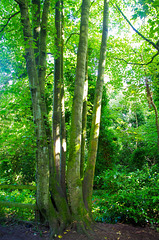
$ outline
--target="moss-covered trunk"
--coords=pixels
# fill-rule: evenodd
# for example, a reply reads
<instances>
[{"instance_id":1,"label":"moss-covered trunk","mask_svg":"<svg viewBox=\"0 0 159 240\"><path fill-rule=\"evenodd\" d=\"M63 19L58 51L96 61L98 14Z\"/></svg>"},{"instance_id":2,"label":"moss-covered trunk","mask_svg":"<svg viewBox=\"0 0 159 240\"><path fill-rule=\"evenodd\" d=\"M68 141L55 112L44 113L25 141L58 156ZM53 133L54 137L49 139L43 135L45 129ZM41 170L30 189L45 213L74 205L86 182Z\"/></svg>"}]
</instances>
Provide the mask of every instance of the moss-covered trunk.
<instances>
[{"instance_id":1,"label":"moss-covered trunk","mask_svg":"<svg viewBox=\"0 0 159 240\"><path fill-rule=\"evenodd\" d=\"M26 62L27 70L29 78L30 89L31 93L33 110L33 114L35 126L35 130L37 142L37 175L36 173L37 181L37 205L41 215L42 215L44 220L48 221L52 224L56 224L57 220L56 219L55 212L53 207L50 203L49 192L49 153L48 148L47 137L44 120L44 115L46 114L43 110L43 99L41 95L41 92L36 64L34 52L32 31L30 22L29 17L27 1L26 0L18 1L21 13L21 20L23 28L24 39L25 43Z\"/></svg>"},{"instance_id":2,"label":"moss-covered trunk","mask_svg":"<svg viewBox=\"0 0 159 240\"><path fill-rule=\"evenodd\" d=\"M67 181L69 194L69 198L71 209L73 216L74 220L79 221L77 222L83 221L86 217L87 212L84 206L82 190L82 183L80 174L81 152L81 145L82 123L83 97L84 92L85 72L86 57L87 53L88 31L88 22L89 16L90 0L83 0L82 5L81 19L80 34L79 47L78 45L77 64L76 73L75 86L73 104L72 111L71 128L70 135L69 154L69 158L67 170Z\"/></svg>"},{"instance_id":3,"label":"moss-covered trunk","mask_svg":"<svg viewBox=\"0 0 159 240\"><path fill-rule=\"evenodd\" d=\"M108 12L109 14L108 7L108 1L104 0L104 5L103 22L103 26L102 39L100 51L100 56L98 68L98 74L96 86L94 103L92 120L91 131L89 146L88 158L86 171L85 174L83 184L83 192L84 202L86 207L90 212L91 208L92 198L93 184L95 167L97 150L98 146L98 141L100 125L101 107L102 98L102 94L104 79L105 62L106 54L107 39L108 33Z\"/></svg>"}]
</instances>

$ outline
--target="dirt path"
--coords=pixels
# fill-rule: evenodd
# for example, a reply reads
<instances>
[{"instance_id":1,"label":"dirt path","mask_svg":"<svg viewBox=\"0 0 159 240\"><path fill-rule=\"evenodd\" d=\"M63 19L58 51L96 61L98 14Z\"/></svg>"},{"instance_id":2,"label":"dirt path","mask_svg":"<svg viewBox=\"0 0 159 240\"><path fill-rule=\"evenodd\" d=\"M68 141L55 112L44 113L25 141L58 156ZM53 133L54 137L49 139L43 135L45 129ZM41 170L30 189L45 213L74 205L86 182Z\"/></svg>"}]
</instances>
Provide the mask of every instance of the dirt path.
<instances>
[{"instance_id":1,"label":"dirt path","mask_svg":"<svg viewBox=\"0 0 159 240\"><path fill-rule=\"evenodd\" d=\"M130 225L124 224L111 224L97 223L94 228L94 233L89 233L93 240L159 240L159 234L157 231L153 230L148 227L143 228L141 227L134 227ZM0 226L0 240L49 240L49 232L47 228L42 227L38 229L37 230L37 226L30 224L26 223L21 224L13 223L8 223L1 225ZM80 234L73 230L68 228L63 234L59 235L54 238L55 240L59 239L66 240L85 240L89 239L84 235Z\"/></svg>"}]
</instances>

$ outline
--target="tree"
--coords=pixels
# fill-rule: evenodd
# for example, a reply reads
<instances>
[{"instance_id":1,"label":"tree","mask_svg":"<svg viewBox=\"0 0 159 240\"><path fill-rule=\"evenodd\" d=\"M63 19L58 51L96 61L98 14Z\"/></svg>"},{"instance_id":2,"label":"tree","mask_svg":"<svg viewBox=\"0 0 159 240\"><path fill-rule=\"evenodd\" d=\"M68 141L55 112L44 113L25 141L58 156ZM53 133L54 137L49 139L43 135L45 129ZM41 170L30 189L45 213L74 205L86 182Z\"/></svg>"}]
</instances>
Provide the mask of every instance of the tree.
<instances>
[{"instance_id":1,"label":"tree","mask_svg":"<svg viewBox=\"0 0 159 240\"><path fill-rule=\"evenodd\" d=\"M60 157L61 147L61 126L61 93L62 69L62 57L63 53L61 48L62 44L62 18L61 14L62 12L61 5L61 1L57 1L55 5L55 27L56 31L55 42L56 50L57 54L55 55L54 66L54 83L53 102L53 141L54 145L55 159L56 170L58 177L60 183L61 175L61 171L60 173L61 165L61 155Z\"/></svg>"},{"instance_id":2,"label":"tree","mask_svg":"<svg viewBox=\"0 0 159 240\"><path fill-rule=\"evenodd\" d=\"M90 2L91 1L87 0L82 3L81 23L80 30L80 36L78 49L77 60L76 77L75 82L74 97L72 109L71 130L71 135L69 147L69 158L67 170L67 182L68 186L70 203L72 212L74 217L79 221L81 217L85 219L87 215L87 212L84 205L83 199L82 186L82 182L80 177L81 151L81 143L82 121L83 98L84 92L85 73L86 61L87 50L88 34L88 28L89 14Z\"/></svg>"},{"instance_id":3,"label":"tree","mask_svg":"<svg viewBox=\"0 0 159 240\"><path fill-rule=\"evenodd\" d=\"M85 174L83 183L84 201L87 209L91 209L92 196L95 167L96 157L98 145L99 132L100 126L101 106L102 99L102 95L104 80L105 65L106 59L105 61L106 55L107 40L108 32L108 12L109 14L108 8L108 4L107 0L105 0L104 3L103 24L102 40L101 45L100 52L100 56L98 68L98 76L97 80L96 87L94 102L93 114L92 119L92 123L90 139L88 157L87 166Z\"/></svg>"},{"instance_id":4,"label":"tree","mask_svg":"<svg viewBox=\"0 0 159 240\"><path fill-rule=\"evenodd\" d=\"M88 209L85 195L83 189L81 176L85 174L81 167L81 147L82 119L84 87L86 71L86 62L88 35L88 26L89 18L90 0L83 0L81 11L81 19L77 60L76 76L72 111L72 115L69 150L69 156L67 168L67 182L69 194L66 197L65 184L65 172L65 159L60 164L60 159L62 155L62 146L61 142L66 138L62 134L64 130L64 111L61 103L64 94L63 79L63 52L62 23L63 19L62 12L63 2L59 0L55 4L55 24L56 34L55 38L56 54L55 56L54 85L53 139L48 112L48 104L45 89L47 65L47 51L48 21L50 5L50 0L45 0L42 5L39 0L33 0L29 6L28 0L14 0L18 5L20 10L22 31L24 40L23 44L25 51L25 58L30 90L31 94L33 117L35 128L35 136L37 145L36 150L36 168L37 200L37 205L39 212L40 221L49 223L52 235L63 230L70 222L76 221L79 230L85 231L85 225L90 224L92 220L90 216L91 214L90 208ZM106 49L107 27L107 18L108 14L107 1L104 1L104 26L101 49L101 56L99 66L99 77L97 83L96 100L97 104L95 108L99 107L101 101L104 69L104 62ZM94 110L93 121L96 121L98 111ZM88 187L93 188L93 183L94 173L90 179L91 183ZM93 161L95 166L95 162L97 147L97 142ZM92 195L92 190L91 188L89 198L90 199ZM19 15L19 10L18 13L12 15L13 17ZM61 147L56 151L58 144Z\"/></svg>"}]
</instances>

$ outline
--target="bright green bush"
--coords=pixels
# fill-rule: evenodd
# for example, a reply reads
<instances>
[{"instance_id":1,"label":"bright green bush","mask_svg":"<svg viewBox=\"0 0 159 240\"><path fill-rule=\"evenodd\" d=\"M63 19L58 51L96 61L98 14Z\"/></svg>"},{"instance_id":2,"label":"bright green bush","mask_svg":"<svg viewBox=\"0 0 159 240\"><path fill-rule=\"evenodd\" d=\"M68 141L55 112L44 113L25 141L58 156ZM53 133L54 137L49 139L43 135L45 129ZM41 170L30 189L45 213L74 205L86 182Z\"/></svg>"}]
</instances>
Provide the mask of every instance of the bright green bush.
<instances>
[{"instance_id":1,"label":"bright green bush","mask_svg":"<svg viewBox=\"0 0 159 240\"><path fill-rule=\"evenodd\" d=\"M143 225L147 223L155 224L155 223L159 224L159 173L156 165L151 168L145 166L142 170L138 170L134 172L130 173L126 173L126 171L119 172L119 169L110 170L106 171L96 180L97 186L99 185L104 190L96 190L94 194L93 203L93 210L94 216L96 221L111 222L109 223L121 222L134 223Z\"/></svg>"}]
</instances>

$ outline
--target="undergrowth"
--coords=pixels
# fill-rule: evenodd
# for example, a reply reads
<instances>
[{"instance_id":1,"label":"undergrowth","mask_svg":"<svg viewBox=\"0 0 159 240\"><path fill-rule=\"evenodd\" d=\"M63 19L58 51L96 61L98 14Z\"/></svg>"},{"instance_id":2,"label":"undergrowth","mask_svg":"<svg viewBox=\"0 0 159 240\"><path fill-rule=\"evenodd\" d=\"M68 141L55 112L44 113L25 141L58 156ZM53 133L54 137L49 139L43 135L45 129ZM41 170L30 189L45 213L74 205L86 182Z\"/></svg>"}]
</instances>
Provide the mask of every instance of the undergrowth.
<instances>
[{"instance_id":1,"label":"undergrowth","mask_svg":"<svg viewBox=\"0 0 159 240\"><path fill-rule=\"evenodd\" d=\"M96 176L94 184L95 188L93 198L93 206L92 210L95 221L110 223L115 223L120 222L127 223L131 223L139 225L151 224L152 225L159 225L159 173L157 164L151 167L145 165L142 170L137 170L133 172L128 172L127 169L121 166L117 166L114 169L105 171L100 175ZM0 201L5 201L35 204L35 193L31 191L26 189L22 190L0 190ZM0 217L14 218L26 220L35 220L35 212L31 210L14 208L0 207Z\"/></svg>"},{"instance_id":2,"label":"undergrowth","mask_svg":"<svg viewBox=\"0 0 159 240\"><path fill-rule=\"evenodd\" d=\"M35 193L33 193L33 191L27 189L19 190L12 190L0 189L0 201L4 201L21 203L26 204L35 204ZM24 208L18 208L14 207L10 208L3 206L1 206L0 209L0 217L2 218L15 219L19 219L29 221L31 221L35 219L35 211L30 209Z\"/></svg>"},{"instance_id":3,"label":"undergrowth","mask_svg":"<svg viewBox=\"0 0 159 240\"><path fill-rule=\"evenodd\" d=\"M151 168L146 165L142 170L138 170L134 172L127 172L125 168L117 167L112 170L108 170L104 172L99 176L97 176L95 180L95 184L96 190L94 190L93 203L93 210L94 220L98 221L110 223L115 223L119 222L130 223L139 225L152 224L159 224L159 174L157 166L152 166Z\"/></svg>"}]
</instances>

